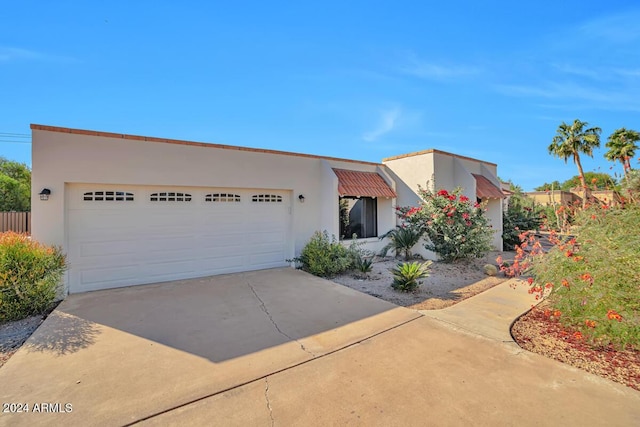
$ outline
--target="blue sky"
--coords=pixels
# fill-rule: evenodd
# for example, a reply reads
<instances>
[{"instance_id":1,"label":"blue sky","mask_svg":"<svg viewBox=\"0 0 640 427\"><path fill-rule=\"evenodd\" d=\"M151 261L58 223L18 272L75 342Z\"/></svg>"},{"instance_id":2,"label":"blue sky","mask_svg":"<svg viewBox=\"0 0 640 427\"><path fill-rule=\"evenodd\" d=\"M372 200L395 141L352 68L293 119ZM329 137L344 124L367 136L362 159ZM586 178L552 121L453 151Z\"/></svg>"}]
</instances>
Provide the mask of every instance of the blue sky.
<instances>
[{"instance_id":1,"label":"blue sky","mask_svg":"<svg viewBox=\"0 0 640 427\"><path fill-rule=\"evenodd\" d=\"M584 162L585 169L621 174L621 168L602 159L607 136L620 126L640 130L640 5L633 1L452 1L444 2L392 1L253 2L112 0L105 2L23 0L5 3L0 11L0 133L29 134L32 123L301 152L379 162L384 157L431 148L435 148L498 163L499 176L529 189L553 179L564 181L577 173L574 165L551 157L546 150L559 124L578 118L602 129L602 148ZM30 164L30 145L27 138L0 138L0 155Z\"/></svg>"}]
</instances>

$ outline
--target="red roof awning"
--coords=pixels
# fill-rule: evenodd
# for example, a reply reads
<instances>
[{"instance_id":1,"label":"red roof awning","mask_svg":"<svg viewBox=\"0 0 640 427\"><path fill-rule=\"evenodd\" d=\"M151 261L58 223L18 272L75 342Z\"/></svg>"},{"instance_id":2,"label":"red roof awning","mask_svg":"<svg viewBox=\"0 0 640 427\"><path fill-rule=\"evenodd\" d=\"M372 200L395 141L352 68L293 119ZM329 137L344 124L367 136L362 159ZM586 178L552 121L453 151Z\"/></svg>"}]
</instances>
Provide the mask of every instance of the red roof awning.
<instances>
[{"instance_id":1,"label":"red roof awning","mask_svg":"<svg viewBox=\"0 0 640 427\"><path fill-rule=\"evenodd\" d=\"M386 197L395 198L397 193L386 183L382 176L374 172L365 172L341 169L332 169L338 178L338 191L340 196L371 197Z\"/></svg>"},{"instance_id":2,"label":"red roof awning","mask_svg":"<svg viewBox=\"0 0 640 427\"><path fill-rule=\"evenodd\" d=\"M477 174L472 174L476 181L476 193L477 197L481 199L488 198L497 198L501 199L506 197L502 190L493 184L489 179L484 176Z\"/></svg>"}]
</instances>

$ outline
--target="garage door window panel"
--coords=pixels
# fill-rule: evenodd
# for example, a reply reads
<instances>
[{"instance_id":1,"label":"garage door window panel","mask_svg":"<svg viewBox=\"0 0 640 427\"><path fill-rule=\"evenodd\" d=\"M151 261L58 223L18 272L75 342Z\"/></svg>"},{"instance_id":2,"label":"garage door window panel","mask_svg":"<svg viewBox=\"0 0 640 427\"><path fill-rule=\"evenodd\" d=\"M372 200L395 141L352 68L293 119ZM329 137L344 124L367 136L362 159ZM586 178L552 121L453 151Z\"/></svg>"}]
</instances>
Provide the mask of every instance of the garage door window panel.
<instances>
[{"instance_id":1,"label":"garage door window panel","mask_svg":"<svg viewBox=\"0 0 640 427\"><path fill-rule=\"evenodd\" d=\"M155 202L159 201L164 202L162 201L175 202L190 202L192 199L192 195L187 193L175 192L160 192L156 193L152 193L150 196L150 201Z\"/></svg>"},{"instance_id":2,"label":"garage door window panel","mask_svg":"<svg viewBox=\"0 0 640 427\"><path fill-rule=\"evenodd\" d=\"M278 195L268 194L257 194L252 196L252 202L263 203L282 203L283 199L282 196Z\"/></svg>"},{"instance_id":3,"label":"garage door window panel","mask_svg":"<svg viewBox=\"0 0 640 427\"><path fill-rule=\"evenodd\" d=\"M237 203L241 202L241 196L237 194L227 193L214 193L205 195L205 202L210 202L215 203L219 202L224 203L226 202Z\"/></svg>"},{"instance_id":4,"label":"garage door window panel","mask_svg":"<svg viewBox=\"0 0 640 427\"><path fill-rule=\"evenodd\" d=\"M134 201L134 197L133 193L120 191L93 191L91 192L85 192L83 195L83 200L86 201Z\"/></svg>"}]
</instances>

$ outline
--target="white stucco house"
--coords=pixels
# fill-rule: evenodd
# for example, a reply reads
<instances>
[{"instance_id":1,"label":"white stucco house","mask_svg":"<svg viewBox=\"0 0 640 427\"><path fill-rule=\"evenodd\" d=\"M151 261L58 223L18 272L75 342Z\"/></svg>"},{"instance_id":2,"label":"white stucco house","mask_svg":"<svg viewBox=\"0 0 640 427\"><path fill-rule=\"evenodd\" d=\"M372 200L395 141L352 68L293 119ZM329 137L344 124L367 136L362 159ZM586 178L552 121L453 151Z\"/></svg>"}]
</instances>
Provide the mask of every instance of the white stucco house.
<instances>
[{"instance_id":1,"label":"white stucco house","mask_svg":"<svg viewBox=\"0 0 640 427\"><path fill-rule=\"evenodd\" d=\"M69 269L65 279L67 291L71 293L291 265L286 260L298 255L315 230L326 230L335 236L357 234L369 249L376 250L386 243L377 238L396 226L395 206L415 205L418 201L417 188L431 180L439 188L451 189L460 186L469 198L489 199L487 213L495 230L494 247L502 249L502 206L496 164L435 150L431 150L391 157L377 163L288 152L65 128L32 124L32 237L43 243L61 246L68 256ZM346 200L351 213L348 226L339 221L339 199Z\"/></svg>"}]
</instances>

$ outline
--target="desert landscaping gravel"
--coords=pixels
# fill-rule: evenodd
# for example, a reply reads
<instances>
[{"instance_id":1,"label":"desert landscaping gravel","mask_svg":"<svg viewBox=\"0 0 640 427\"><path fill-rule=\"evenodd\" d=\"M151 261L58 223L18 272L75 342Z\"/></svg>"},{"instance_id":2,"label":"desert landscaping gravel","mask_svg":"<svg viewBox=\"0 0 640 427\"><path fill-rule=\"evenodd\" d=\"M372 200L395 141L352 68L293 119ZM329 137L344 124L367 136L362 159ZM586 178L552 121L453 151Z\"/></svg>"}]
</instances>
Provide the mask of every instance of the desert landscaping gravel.
<instances>
[{"instance_id":1,"label":"desert landscaping gravel","mask_svg":"<svg viewBox=\"0 0 640 427\"><path fill-rule=\"evenodd\" d=\"M372 272L366 274L350 273L342 274L330 280L359 291L398 305L418 310L428 310L445 308L488 289L507 280L501 273L496 276L486 276L483 267L487 264L496 265L496 259L500 254L506 260L513 258L514 254L510 253L491 252L482 258L452 263L432 262L429 277L425 278L417 291L407 293L395 291L390 286L393 280L391 270L394 266L403 261L390 258L378 259L373 265Z\"/></svg>"},{"instance_id":2,"label":"desert landscaping gravel","mask_svg":"<svg viewBox=\"0 0 640 427\"><path fill-rule=\"evenodd\" d=\"M43 322L47 315L36 315L20 320L0 324L0 368L12 356L29 337L39 326Z\"/></svg>"}]
</instances>

